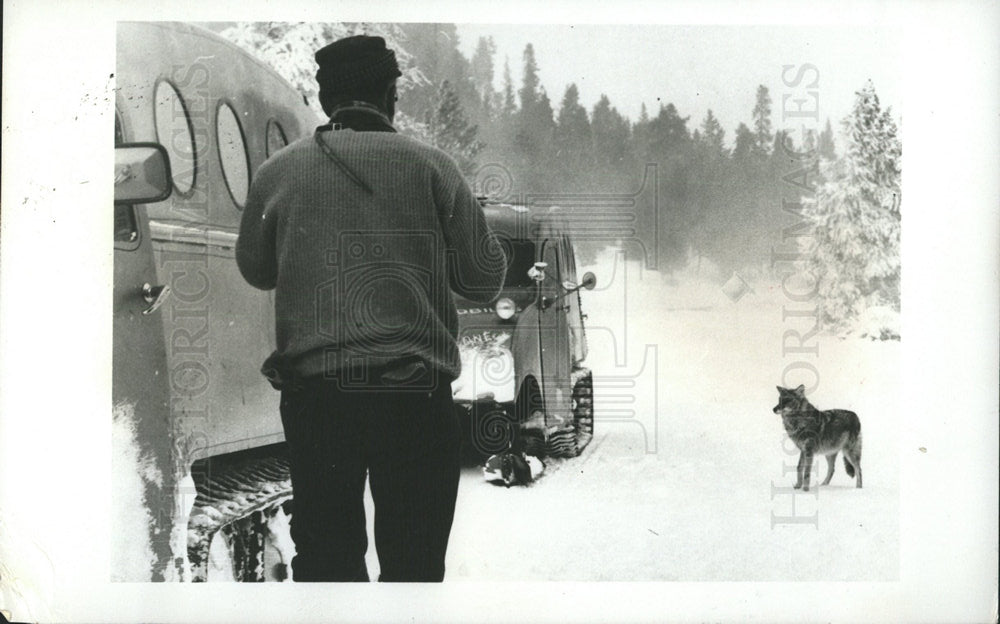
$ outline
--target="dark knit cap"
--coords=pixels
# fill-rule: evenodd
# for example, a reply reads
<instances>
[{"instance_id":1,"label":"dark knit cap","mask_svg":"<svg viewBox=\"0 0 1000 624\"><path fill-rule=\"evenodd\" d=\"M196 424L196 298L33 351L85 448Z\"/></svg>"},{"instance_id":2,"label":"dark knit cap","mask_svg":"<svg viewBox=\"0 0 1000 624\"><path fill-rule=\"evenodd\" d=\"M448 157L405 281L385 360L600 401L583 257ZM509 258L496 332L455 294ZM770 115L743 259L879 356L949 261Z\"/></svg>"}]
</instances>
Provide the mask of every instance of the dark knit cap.
<instances>
[{"instance_id":1,"label":"dark knit cap","mask_svg":"<svg viewBox=\"0 0 1000 624\"><path fill-rule=\"evenodd\" d=\"M316 77L320 90L332 93L342 93L371 87L402 75L398 65L394 51L387 49L384 39L378 36L356 35L336 41L322 48L315 53L315 59L319 67Z\"/></svg>"}]
</instances>

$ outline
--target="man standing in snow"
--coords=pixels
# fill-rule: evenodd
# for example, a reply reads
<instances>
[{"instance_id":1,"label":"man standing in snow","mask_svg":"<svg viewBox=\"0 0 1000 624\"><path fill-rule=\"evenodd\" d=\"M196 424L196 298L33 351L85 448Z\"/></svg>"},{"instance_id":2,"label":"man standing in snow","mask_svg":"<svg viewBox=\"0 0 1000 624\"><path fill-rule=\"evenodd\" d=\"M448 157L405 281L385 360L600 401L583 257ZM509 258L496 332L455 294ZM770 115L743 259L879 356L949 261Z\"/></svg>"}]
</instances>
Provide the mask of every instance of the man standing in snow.
<instances>
[{"instance_id":1,"label":"man standing in snow","mask_svg":"<svg viewBox=\"0 0 1000 624\"><path fill-rule=\"evenodd\" d=\"M507 268L504 253L454 159L440 150L396 133L393 123L399 66L382 38L361 35L336 41L316 52L320 102L331 122L275 154L256 171L243 216L235 255L242 275L253 287L275 290L276 348L261 370L281 393L281 417L290 452L294 507L291 532L298 552L291 566L295 581L368 581L364 556L368 545L363 499L367 471L375 507L375 538L382 581L441 581L458 487L460 426L452 402L450 382L460 374L456 311L451 290L483 304L497 297Z\"/></svg>"}]
</instances>

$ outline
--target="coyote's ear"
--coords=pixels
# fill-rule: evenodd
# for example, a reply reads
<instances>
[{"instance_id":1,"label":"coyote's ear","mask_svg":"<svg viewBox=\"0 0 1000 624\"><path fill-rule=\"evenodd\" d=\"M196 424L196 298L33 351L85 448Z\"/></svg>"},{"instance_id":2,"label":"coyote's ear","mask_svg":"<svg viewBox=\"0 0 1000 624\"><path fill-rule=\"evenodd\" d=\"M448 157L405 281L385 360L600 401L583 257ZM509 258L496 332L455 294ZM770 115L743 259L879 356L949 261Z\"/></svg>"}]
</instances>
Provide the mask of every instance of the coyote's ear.
<instances>
[{"instance_id":1,"label":"coyote's ear","mask_svg":"<svg viewBox=\"0 0 1000 624\"><path fill-rule=\"evenodd\" d=\"M793 392L797 395L801 397L804 396L805 389L804 385L799 385Z\"/></svg>"},{"instance_id":2,"label":"coyote's ear","mask_svg":"<svg viewBox=\"0 0 1000 624\"><path fill-rule=\"evenodd\" d=\"M787 390L786 389L781 387L782 386L776 386L777 390L778 390L779 394L783 394L787 392Z\"/></svg>"}]
</instances>

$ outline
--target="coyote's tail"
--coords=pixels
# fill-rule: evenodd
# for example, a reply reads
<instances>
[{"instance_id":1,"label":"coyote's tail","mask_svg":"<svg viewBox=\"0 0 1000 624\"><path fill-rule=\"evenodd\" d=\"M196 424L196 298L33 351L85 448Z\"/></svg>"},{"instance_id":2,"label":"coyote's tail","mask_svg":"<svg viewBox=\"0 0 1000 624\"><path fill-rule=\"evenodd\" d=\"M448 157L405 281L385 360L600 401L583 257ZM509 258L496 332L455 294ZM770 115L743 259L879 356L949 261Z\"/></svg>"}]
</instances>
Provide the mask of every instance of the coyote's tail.
<instances>
[{"instance_id":1,"label":"coyote's tail","mask_svg":"<svg viewBox=\"0 0 1000 624\"><path fill-rule=\"evenodd\" d=\"M849 453L860 462L862 451L862 437L860 429L849 443L848 442L847 452L843 453L843 460L846 473L851 477L855 477L855 471L854 467L847 457L848 453Z\"/></svg>"}]
</instances>

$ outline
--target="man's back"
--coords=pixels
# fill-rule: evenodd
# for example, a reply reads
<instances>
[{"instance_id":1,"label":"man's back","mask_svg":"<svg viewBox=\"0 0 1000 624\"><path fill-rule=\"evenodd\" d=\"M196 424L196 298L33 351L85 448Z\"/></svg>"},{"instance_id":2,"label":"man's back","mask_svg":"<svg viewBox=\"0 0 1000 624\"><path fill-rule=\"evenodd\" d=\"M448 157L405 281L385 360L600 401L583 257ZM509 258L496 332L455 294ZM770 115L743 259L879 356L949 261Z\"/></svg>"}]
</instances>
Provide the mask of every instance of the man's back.
<instances>
[{"instance_id":1,"label":"man's back","mask_svg":"<svg viewBox=\"0 0 1000 624\"><path fill-rule=\"evenodd\" d=\"M474 300L489 301L496 296L503 282L505 261L502 249L489 231L477 203L453 159L441 151L396 133L331 130L301 140L276 153L255 175L243 218L236 260L247 281L259 288L275 288L277 356L292 364L297 375L308 376L337 371L377 368L413 356L453 378L461 372L455 340L458 324L450 289Z\"/></svg>"}]
</instances>

